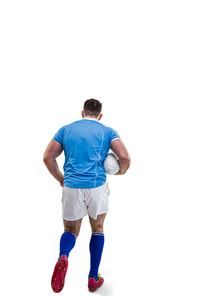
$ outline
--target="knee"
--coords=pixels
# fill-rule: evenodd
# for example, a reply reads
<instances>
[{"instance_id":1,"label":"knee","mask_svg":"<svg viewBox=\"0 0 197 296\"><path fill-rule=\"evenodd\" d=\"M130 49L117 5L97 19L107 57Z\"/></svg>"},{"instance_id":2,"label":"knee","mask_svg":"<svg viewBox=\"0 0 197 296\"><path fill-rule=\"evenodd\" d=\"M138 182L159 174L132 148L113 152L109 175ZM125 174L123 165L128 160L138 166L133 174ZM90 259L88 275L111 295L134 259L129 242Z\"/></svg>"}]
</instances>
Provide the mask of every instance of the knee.
<instances>
[{"instance_id":1,"label":"knee","mask_svg":"<svg viewBox=\"0 0 197 296\"><path fill-rule=\"evenodd\" d=\"M103 227L101 225L97 225L99 226L92 227L92 233L103 233Z\"/></svg>"},{"instance_id":2,"label":"knee","mask_svg":"<svg viewBox=\"0 0 197 296\"><path fill-rule=\"evenodd\" d=\"M70 232L75 235L76 239L78 237L80 230L82 219L78 221L69 221L63 220L64 224L64 232Z\"/></svg>"}]
</instances>

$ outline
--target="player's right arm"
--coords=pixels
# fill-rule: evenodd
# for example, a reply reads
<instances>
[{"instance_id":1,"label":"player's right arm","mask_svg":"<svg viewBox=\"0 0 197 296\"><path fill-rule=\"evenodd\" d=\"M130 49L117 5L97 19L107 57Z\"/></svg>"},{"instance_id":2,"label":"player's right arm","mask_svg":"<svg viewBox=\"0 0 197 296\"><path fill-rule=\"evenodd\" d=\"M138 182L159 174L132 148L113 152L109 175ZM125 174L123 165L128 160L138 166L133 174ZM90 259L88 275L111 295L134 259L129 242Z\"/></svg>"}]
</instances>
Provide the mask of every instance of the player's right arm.
<instances>
[{"instance_id":1,"label":"player's right arm","mask_svg":"<svg viewBox=\"0 0 197 296\"><path fill-rule=\"evenodd\" d=\"M111 147L110 147L113 152L118 156L119 160L120 169L118 173L115 175L121 175L125 174L128 169L129 169L131 162L131 160L128 152L124 144L121 139L116 139L111 142Z\"/></svg>"},{"instance_id":2,"label":"player's right arm","mask_svg":"<svg viewBox=\"0 0 197 296\"><path fill-rule=\"evenodd\" d=\"M63 187L64 185L64 177L60 170L59 169L56 159L61 153L62 153L63 149L62 145L57 142L53 140L51 140L44 154L43 159L44 162L49 171L53 176L55 179L59 181L61 186Z\"/></svg>"}]
</instances>

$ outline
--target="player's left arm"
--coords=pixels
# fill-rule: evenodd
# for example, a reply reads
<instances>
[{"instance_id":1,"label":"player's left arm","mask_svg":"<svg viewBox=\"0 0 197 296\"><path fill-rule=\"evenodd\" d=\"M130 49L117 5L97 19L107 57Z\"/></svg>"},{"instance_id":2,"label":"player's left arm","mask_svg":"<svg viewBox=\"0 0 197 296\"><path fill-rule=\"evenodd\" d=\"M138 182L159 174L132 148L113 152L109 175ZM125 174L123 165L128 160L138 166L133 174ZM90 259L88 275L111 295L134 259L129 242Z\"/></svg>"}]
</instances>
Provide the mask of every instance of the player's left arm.
<instances>
[{"instance_id":1,"label":"player's left arm","mask_svg":"<svg viewBox=\"0 0 197 296\"><path fill-rule=\"evenodd\" d=\"M114 139L111 143L111 150L118 156L119 160L120 169L118 173L115 175L122 175L126 173L130 166L131 165L131 161L130 156L128 152L126 147L121 139Z\"/></svg>"},{"instance_id":2,"label":"player's left arm","mask_svg":"<svg viewBox=\"0 0 197 296\"><path fill-rule=\"evenodd\" d=\"M61 144L53 140L51 140L51 141L46 149L45 154L44 152L43 160L50 173L52 174L55 179L59 181L60 184L63 188L64 184L64 177L60 170L59 169L56 159L62 152L63 150L63 148Z\"/></svg>"}]
</instances>

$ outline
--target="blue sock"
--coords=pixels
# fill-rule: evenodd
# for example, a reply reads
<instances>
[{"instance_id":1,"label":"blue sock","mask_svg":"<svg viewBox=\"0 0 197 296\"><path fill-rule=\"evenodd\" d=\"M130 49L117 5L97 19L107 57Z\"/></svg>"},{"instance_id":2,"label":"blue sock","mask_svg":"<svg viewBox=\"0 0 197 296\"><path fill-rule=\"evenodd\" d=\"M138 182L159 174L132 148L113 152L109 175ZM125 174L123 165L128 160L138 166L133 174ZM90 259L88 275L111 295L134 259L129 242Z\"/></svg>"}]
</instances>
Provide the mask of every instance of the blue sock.
<instances>
[{"instance_id":1,"label":"blue sock","mask_svg":"<svg viewBox=\"0 0 197 296\"><path fill-rule=\"evenodd\" d=\"M69 232L64 232L61 237L60 242L60 250L59 259L62 255L66 255L68 259L70 251L72 250L75 245L76 239L75 235L73 233Z\"/></svg>"},{"instance_id":2,"label":"blue sock","mask_svg":"<svg viewBox=\"0 0 197 296\"><path fill-rule=\"evenodd\" d=\"M100 263L103 249L104 243L104 234L102 233L93 233L91 237L90 244L90 269L89 278L94 278L97 282L98 280L98 270Z\"/></svg>"}]
</instances>

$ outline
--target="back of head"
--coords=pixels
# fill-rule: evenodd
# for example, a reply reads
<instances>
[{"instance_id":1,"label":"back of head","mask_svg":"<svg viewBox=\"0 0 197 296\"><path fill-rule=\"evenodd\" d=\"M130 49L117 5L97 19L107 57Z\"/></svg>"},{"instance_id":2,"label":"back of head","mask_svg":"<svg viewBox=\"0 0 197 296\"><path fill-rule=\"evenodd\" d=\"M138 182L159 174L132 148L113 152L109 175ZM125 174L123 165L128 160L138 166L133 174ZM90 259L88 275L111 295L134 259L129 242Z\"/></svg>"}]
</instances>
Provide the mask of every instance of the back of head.
<instances>
[{"instance_id":1,"label":"back of head","mask_svg":"<svg viewBox=\"0 0 197 296\"><path fill-rule=\"evenodd\" d=\"M83 111L84 109L85 115L86 116L92 116L98 118L98 117L100 114L102 110L102 102L101 104L98 100L92 99L87 100L84 104Z\"/></svg>"}]
</instances>

